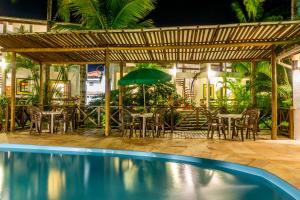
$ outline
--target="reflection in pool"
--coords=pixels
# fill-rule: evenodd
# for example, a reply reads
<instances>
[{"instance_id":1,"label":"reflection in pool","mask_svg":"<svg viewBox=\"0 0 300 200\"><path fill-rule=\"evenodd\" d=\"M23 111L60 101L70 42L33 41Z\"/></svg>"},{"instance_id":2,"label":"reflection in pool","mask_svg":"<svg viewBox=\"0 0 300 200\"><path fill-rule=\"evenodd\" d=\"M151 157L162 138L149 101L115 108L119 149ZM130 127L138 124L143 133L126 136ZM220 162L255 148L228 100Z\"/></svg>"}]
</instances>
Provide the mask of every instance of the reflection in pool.
<instances>
[{"instance_id":1,"label":"reflection in pool","mask_svg":"<svg viewBox=\"0 0 300 200\"><path fill-rule=\"evenodd\" d=\"M134 157L122 156L118 157L114 157L102 154L98 155L71 155L4 151L0 153L0 191L1 199L28 199L32 200L37 199L73 199L110 199L130 200L139 199L146 200L169 199L182 199L186 200L199 199L207 200L244 199L266 200L271 199L277 200L290 198L281 193L273 186L262 179L257 177L238 172L229 172L182 163L168 162L161 159Z\"/></svg>"}]
</instances>

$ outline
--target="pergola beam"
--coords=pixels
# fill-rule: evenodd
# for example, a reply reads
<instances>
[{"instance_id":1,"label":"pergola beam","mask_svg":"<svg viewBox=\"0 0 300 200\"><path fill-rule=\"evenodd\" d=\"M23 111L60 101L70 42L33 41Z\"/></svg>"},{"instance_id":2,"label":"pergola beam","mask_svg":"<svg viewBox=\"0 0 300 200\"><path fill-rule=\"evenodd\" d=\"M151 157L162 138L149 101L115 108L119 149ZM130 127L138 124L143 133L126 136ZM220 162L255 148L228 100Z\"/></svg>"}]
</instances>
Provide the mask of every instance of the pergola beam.
<instances>
[{"instance_id":1,"label":"pergola beam","mask_svg":"<svg viewBox=\"0 0 300 200\"><path fill-rule=\"evenodd\" d=\"M224 62L224 60L198 60L200 61L194 60L195 61L187 60L178 61L174 60L161 61L153 60L139 60L141 61L133 60L124 60L121 62L130 63L157 63L164 64L177 63L190 64L194 64L213 63L217 63ZM77 65L86 64L105 64L105 61L79 61L81 62L75 61L50 61L41 62L44 64L79 64ZM227 60L226 58L226 62L249 62L249 59L231 59ZM271 60L266 58L262 58L260 59L252 59L252 61L257 61L255 62L264 61L269 61ZM119 63L119 61L115 60L110 60L111 63Z\"/></svg>"},{"instance_id":2,"label":"pergola beam","mask_svg":"<svg viewBox=\"0 0 300 200\"><path fill-rule=\"evenodd\" d=\"M51 53L56 52L54 53L65 52L69 52L92 51L104 51L108 50L113 51L130 51L153 50L157 50L180 49L186 49L219 48L241 47L254 46L252 47L257 46L255 47L261 46L265 46L280 45L289 43L293 43L294 41L275 41L271 42L249 42L233 43L211 44L205 44L193 45L189 44L183 45L175 45L153 46L118 46L96 47L70 47L48 48L5 48L1 49L2 52L6 52L27 53Z\"/></svg>"}]
</instances>

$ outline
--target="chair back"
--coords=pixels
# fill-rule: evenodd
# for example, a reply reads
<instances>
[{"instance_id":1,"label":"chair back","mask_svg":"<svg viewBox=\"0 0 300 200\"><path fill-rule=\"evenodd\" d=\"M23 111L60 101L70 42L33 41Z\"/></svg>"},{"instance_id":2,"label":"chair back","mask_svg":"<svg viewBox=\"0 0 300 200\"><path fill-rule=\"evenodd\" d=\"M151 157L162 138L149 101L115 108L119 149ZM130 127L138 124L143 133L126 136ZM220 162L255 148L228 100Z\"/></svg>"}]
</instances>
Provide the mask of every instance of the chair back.
<instances>
[{"instance_id":1,"label":"chair back","mask_svg":"<svg viewBox=\"0 0 300 200\"><path fill-rule=\"evenodd\" d=\"M73 120L75 116L76 108L73 106L67 106L69 107L65 107L63 110L63 112L64 120L68 122Z\"/></svg>"},{"instance_id":2,"label":"chair back","mask_svg":"<svg viewBox=\"0 0 300 200\"><path fill-rule=\"evenodd\" d=\"M132 122L132 117L130 112L124 109L123 112L123 117L124 123L128 124Z\"/></svg>"},{"instance_id":3,"label":"chair back","mask_svg":"<svg viewBox=\"0 0 300 200\"><path fill-rule=\"evenodd\" d=\"M243 122L243 126L245 127L252 128L256 129L258 124L259 114L257 109L250 109L246 110L243 114L242 120Z\"/></svg>"},{"instance_id":4,"label":"chair back","mask_svg":"<svg viewBox=\"0 0 300 200\"><path fill-rule=\"evenodd\" d=\"M229 113L227 109L225 107L221 107L218 109L218 113L221 114L228 114Z\"/></svg>"},{"instance_id":5,"label":"chair back","mask_svg":"<svg viewBox=\"0 0 300 200\"><path fill-rule=\"evenodd\" d=\"M213 113L208 110L204 110L203 112L207 119L207 122L210 123L214 123L215 121L215 117L216 117L214 113Z\"/></svg>"},{"instance_id":6,"label":"chair back","mask_svg":"<svg viewBox=\"0 0 300 200\"><path fill-rule=\"evenodd\" d=\"M152 121L158 124L159 125L163 125L165 120L165 116L166 110L165 108L158 108L154 113L152 119Z\"/></svg>"},{"instance_id":7,"label":"chair back","mask_svg":"<svg viewBox=\"0 0 300 200\"><path fill-rule=\"evenodd\" d=\"M30 111L30 120L33 121L37 121L41 120L42 116L42 114L40 108L35 106L32 106L29 111Z\"/></svg>"}]
</instances>

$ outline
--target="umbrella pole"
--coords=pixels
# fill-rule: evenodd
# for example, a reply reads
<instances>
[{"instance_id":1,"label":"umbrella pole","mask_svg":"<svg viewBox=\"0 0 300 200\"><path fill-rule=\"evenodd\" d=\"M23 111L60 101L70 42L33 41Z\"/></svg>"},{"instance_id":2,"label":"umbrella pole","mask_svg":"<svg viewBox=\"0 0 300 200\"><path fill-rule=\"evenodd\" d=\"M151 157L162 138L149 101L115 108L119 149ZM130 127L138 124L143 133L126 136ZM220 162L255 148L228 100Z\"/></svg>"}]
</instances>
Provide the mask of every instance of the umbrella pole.
<instances>
[{"instance_id":1,"label":"umbrella pole","mask_svg":"<svg viewBox=\"0 0 300 200\"><path fill-rule=\"evenodd\" d=\"M143 84L143 89L144 103L144 109L146 109L145 95L145 84Z\"/></svg>"}]
</instances>

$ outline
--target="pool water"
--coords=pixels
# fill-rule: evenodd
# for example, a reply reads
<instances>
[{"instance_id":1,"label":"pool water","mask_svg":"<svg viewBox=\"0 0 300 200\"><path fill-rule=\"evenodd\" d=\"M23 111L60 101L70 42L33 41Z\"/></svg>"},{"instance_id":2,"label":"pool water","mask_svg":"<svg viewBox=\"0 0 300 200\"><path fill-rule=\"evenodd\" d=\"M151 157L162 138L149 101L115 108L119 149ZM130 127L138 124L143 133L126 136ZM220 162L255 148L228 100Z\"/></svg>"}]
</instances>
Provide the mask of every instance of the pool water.
<instances>
[{"instance_id":1,"label":"pool water","mask_svg":"<svg viewBox=\"0 0 300 200\"><path fill-rule=\"evenodd\" d=\"M231 170L221 170L200 164L192 164L177 162L170 162L170 160L148 157L104 154L90 155L75 154L18 152L3 150L0 153L0 199L32 200L37 199L41 200L48 199L66 199L74 200L78 199L125 200L149 200L170 199L175 200L179 199L188 200L196 199L201 200L233 200L237 199L242 200L285 200L294 199L269 182L262 178L244 173Z\"/></svg>"}]
</instances>

